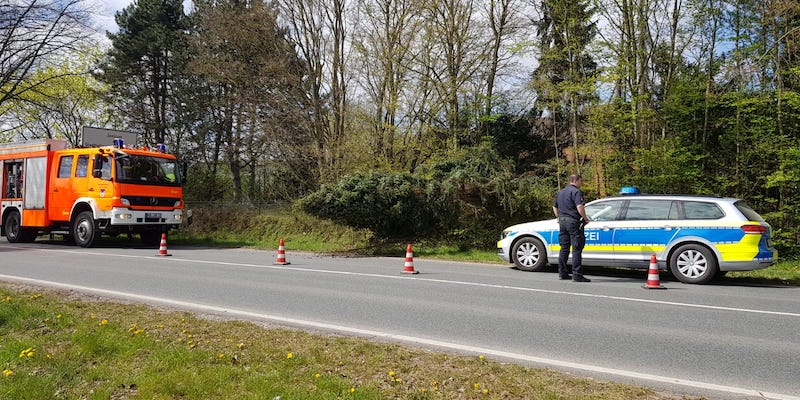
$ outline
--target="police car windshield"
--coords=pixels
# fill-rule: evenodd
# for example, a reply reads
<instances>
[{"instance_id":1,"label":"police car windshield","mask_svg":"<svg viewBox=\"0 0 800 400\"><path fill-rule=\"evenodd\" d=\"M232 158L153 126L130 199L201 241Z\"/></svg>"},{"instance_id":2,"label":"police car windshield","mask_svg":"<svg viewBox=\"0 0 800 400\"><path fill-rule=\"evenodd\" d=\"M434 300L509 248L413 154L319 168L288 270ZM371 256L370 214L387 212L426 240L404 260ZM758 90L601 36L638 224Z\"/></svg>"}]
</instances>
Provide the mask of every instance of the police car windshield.
<instances>
[{"instance_id":1,"label":"police car windshield","mask_svg":"<svg viewBox=\"0 0 800 400\"><path fill-rule=\"evenodd\" d=\"M179 186L181 183L176 161L171 159L156 157L125 154L125 155L115 157L116 171L116 177L118 182L126 183L156 185L167 186Z\"/></svg>"}]
</instances>

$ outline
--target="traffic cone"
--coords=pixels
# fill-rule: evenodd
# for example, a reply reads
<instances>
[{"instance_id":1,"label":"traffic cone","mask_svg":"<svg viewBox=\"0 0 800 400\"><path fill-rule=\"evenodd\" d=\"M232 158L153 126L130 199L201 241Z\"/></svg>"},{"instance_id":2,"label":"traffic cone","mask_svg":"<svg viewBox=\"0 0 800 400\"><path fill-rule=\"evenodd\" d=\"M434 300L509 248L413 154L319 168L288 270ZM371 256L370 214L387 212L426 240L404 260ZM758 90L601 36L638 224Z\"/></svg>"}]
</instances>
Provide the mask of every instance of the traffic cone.
<instances>
[{"instance_id":1,"label":"traffic cone","mask_svg":"<svg viewBox=\"0 0 800 400\"><path fill-rule=\"evenodd\" d=\"M652 253L650 263L648 271L648 277L646 283L642 288L651 289L667 289L665 286L661 286L660 282L659 271L658 271L656 255Z\"/></svg>"},{"instance_id":2,"label":"traffic cone","mask_svg":"<svg viewBox=\"0 0 800 400\"><path fill-rule=\"evenodd\" d=\"M286 261L285 248L284 240L282 237L279 241L279 246L276 259L274 263L276 265L288 265L291 263Z\"/></svg>"},{"instance_id":3,"label":"traffic cone","mask_svg":"<svg viewBox=\"0 0 800 400\"><path fill-rule=\"evenodd\" d=\"M405 264L404 268L403 273L414 274L418 274L419 272L414 270L413 259L413 253L411 244L408 244L407 246Z\"/></svg>"},{"instance_id":4,"label":"traffic cone","mask_svg":"<svg viewBox=\"0 0 800 400\"><path fill-rule=\"evenodd\" d=\"M159 249L157 256L173 256L167 252L167 244L166 240L167 236L166 233L162 233Z\"/></svg>"}]
</instances>

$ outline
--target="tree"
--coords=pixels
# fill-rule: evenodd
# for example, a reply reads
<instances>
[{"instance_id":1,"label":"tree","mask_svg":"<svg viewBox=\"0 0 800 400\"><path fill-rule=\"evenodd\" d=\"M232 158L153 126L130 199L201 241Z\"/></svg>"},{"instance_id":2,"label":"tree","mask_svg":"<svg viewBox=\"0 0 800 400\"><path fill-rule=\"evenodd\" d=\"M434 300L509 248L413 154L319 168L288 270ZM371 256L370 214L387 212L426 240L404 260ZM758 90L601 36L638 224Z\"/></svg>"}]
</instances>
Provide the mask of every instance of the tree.
<instances>
[{"instance_id":1,"label":"tree","mask_svg":"<svg viewBox=\"0 0 800 400\"><path fill-rule=\"evenodd\" d=\"M342 146L347 120L347 88L348 76L346 50L347 0L324 1L318 0L279 0L282 16L290 28L289 37L303 61L303 71L306 76L306 91L311 109L308 114L310 130L316 147L319 176L325 181L332 180L341 176Z\"/></svg>"},{"instance_id":2,"label":"tree","mask_svg":"<svg viewBox=\"0 0 800 400\"><path fill-rule=\"evenodd\" d=\"M286 35L277 25L276 12L261 1L249 3L232 0L228 1L197 1L195 14L197 33L189 40L195 57L189 64L189 71L208 87L199 94L208 96L207 109L198 111L209 116L209 133L216 137L216 151L223 154L232 179L234 201L257 201L262 192L257 181L266 161L278 160L296 168L295 174L302 174L303 152L308 137L297 124L309 110L302 89L301 63Z\"/></svg>"},{"instance_id":3,"label":"tree","mask_svg":"<svg viewBox=\"0 0 800 400\"><path fill-rule=\"evenodd\" d=\"M579 130L586 107L595 99L595 76L597 65L589 53L588 46L594 38L596 29L591 17L593 12L587 0L542 0L541 5L542 16L537 25L541 55L539 59L539 65L533 73L532 85L542 103L546 106L552 119L563 116L566 120L576 170L581 171L581 158L578 152L581 139ZM554 141L557 150L562 144L554 124Z\"/></svg>"},{"instance_id":4,"label":"tree","mask_svg":"<svg viewBox=\"0 0 800 400\"><path fill-rule=\"evenodd\" d=\"M84 9L82 0L59 1L55 0L32 0L27 2L9 1L0 2L0 110L4 108L4 103L14 100L20 100L26 93L34 92L42 85L55 78L72 73L71 71L56 75L42 74L34 76L39 69L57 65L65 55L83 47L89 35L87 31L89 13Z\"/></svg>"},{"instance_id":5,"label":"tree","mask_svg":"<svg viewBox=\"0 0 800 400\"><path fill-rule=\"evenodd\" d=\"M175 102L180 74L185 70L187 42L186 35L189 24L183 9L183 0L137 0L114 16L119 28L119 33L109 33L108 36L112 43L107 59L98 78L110 86L109 95L116 101L118 109L133 128L143 134L143 141L150 144L163 143L175 128L175 116L180 105Z\"/></svg>"},{"instance_id":6,"label":"tree","mask_svg":"<svg viewBox=\"0 0 800 400\"><path fill-rule=\"evenodd\" d=\"M371 102L367 107L371 108L370 112L373 135L372 145L374 155L392 163L395 158L395 143L398 132L398 114L401 110L400 98L410 71L413 46L419 25L418 15L421 9L414 0L359 0L358 6L363 12L353 43L360 57L361 84Z\"/></svg>"},{"instance_id":7,"label":"tree","mask_svg":"<svg viewBox=\"0 0 800 400\"><path fill-rule=\"evenodd\" d=\"M66 139L72 147L81 145L82 131L83 126L103 126L110 117L105 112L105 106L102 100L102 92L106 89L92 77L89 70L95 58L95 54L80 54L77 61L64 60L62 65L42 68L31 74L26 81L38 82L36 89L24 92L8 103L9 109L0 122L11 128L12 132L23 139L50 138Z\"/></svg>"}]
</instances>

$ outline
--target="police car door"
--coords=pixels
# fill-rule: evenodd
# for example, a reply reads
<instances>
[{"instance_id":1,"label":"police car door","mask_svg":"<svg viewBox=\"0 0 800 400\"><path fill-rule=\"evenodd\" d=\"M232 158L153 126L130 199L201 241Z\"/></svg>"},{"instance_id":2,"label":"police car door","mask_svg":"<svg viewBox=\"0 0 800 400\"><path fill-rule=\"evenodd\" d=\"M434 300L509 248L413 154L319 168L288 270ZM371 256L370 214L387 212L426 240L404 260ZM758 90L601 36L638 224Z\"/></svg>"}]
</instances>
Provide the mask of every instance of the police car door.
<instances>
[{"instance_id":1,"label":"police car door","mask_svg":"<svg viewBox=\"0 0 800 400\"><path fill-rule=\"evenodd\" d=\"M595 201L590 203L585 206L586 215L592 220L585 226L584 230L586 241L584 249L582 253L583 263L589 265L610 265L614 258L613 240L614 236L614 231L619 220L619 216L624 204L625 199L611 199Z\"/></svg>"},{"instance_id":2,"label":"police car door","mask_svg":"<svg viewBox=\"0 0 800 400\"><path fill-rule=\"evenodd\" d=\"M661 254L680 228L675 225L679 216L679 201L662 199L631 199L623 212L623 217L614 237L614 245L615 257L619 263L631 265L645 265L653 254Z\"/></svg>"}]
</instances>

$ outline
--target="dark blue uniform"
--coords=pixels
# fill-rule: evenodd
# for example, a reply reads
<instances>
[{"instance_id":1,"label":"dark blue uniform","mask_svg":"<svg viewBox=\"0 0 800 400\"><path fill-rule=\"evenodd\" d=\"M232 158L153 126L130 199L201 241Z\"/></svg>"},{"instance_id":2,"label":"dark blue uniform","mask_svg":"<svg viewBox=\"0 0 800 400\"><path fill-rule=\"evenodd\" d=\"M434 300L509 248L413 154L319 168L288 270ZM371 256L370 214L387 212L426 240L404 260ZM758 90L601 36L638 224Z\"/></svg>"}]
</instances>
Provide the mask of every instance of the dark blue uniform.
<instances>
[{"instance_id":1,"label":"dark blue uniform","mask_svg":"<svg viewBox=\"0 0 800 400\"><path fill-rule=\"evenodd\" d=\"M560 229L559 238L560 251L559 256L559 264L558 269L560 277L565 280L568 276L567 263L570 251L570 246L572 249L572 264L573 280L583 279L581 262L582 260L582 251L585 244L585 239L582 218L576 206L585 204L584 198L580 189L572 184L569 184L556 195L554 206L558 211L558 220Z\"/></svg>"}]
</instances>

